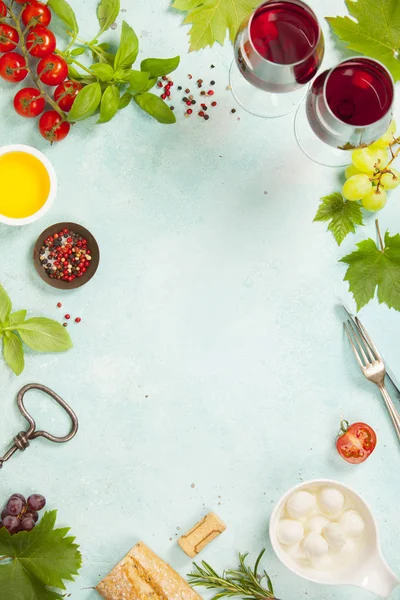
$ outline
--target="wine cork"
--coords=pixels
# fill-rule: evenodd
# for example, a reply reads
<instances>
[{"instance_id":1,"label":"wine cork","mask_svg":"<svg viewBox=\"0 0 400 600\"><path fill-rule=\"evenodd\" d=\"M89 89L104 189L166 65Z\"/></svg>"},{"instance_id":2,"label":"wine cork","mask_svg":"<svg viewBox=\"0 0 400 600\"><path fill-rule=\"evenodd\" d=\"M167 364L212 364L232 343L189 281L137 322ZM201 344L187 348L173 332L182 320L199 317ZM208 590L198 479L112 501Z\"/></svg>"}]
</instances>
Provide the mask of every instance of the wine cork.
<instances>
[{"instance_id":1,"label":"wine cork","mask_svg":"<svg viewBox=\"0 0 400 600\"><path fill-rule=\"evenodd\" d=\"M220 518L214 513L210 512L191 529L179 538L178 543L182 549L189 557L194 558L206 546L226 529L226 526Z\"/></svg>"}]
</instances>

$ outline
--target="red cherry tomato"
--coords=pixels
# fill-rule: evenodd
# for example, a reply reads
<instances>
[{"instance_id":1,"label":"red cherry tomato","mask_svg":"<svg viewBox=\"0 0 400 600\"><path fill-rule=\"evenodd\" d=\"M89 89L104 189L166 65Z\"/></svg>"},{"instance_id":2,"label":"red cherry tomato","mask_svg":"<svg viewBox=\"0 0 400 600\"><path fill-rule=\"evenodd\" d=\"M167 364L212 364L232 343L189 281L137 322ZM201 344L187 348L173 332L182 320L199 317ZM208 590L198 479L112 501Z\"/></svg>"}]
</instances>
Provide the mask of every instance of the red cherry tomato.
<instances>
[{"instance_id":1,"label":"red cherry tomato","mask_svg":"<svg viewBox=\"0 0 400 600\"><path fill-rule=\"evenodd\" d=\"M29 25L33 26L39 24L44 26L48 26L51 21L52 15L50 10L46 5L41 2L37 1L32 1L32 3L24 8L21 17L23 23L26 28Z\"/></svg>"},{"instance_id":2,"label":"red cherry tomato","mask_svg":"<svg viewBox=\"0 0 400 600\"><path fill-rule=\"evenodd\" d=\"M3 0L0 0L0 18L6 17L7 15L7 8Z\"/></svg>"},{"instance_id":3,"label":"red cherry tomato","mask_svg":"<svg viewBox=\"0 0 400 600\"><path fill-rule=\"evenodd\" d=\"M24 57L19 54L15 52L10 52L3 55L0 59L0 76L4 79L11 82L18 82L23 80L27 76L28 72L26 68L26 61Z\"/></svg>"},{"instance_id":4,"label":"red cherry tomato","mask_svg":"<svg viewBox=\"0 0 400 600\"><path fill-rule=\"evenodd\" d=\"M68 74L68 67L66 61L61 57L55 54L51 54L40 61L37 67L37 72L42 83L51 86L57 86L65 80Z\"/></svg>"},{"instance_id":5,"label":"red cherry tomato","mask_svg":"<svg viewBox=\"0 0 400 600\"><path fill-rule=\"evenodd\" d=\"M30 29L26 39L26 44L28 51L33 57L40 58L46 57L54 52L56 48L56 38L52 31L42 25L38 25Z\"/></svg>"},{"instance_id":6,"label":"red cherry tomato","mask_svg":"<svg viewBox=\"0 0 400 600\"><path fill-rule=\"evenodd\" d=\"M19 41L19 35L16 29L15 29L6 23L2 23L0 26L0 52L3 53L9 52L14 50L17 48Z\"/></svg>"},{"instance_id":7,"label":"red cherry tomato","mask_svg":"<svg viewBox=\"0 0 400 600\"><path fill-rule=\"evenodd\" d=\"M15 0L16 3L21 4L30 4L30 0Z\"/></svg>"},{"instance_id":8,"label":"red cherry tomato","mask_svg":"<svg viewBox=\"0 0 400 600\"><path fill-rule=\"evenodd\" d=\"M51 143L63 140L68 134L70 130L70 124L67 122L62 122L61 116L55 111L46 111L41 117L39 121L39 129L42 136Z\"/></svg>"},{"instance_id":9,"label":"red cherry tomato","mask_svg":"<svg viewBox=\"0 0 400 600\"><path fill-rule=\"evenodd\" d=\"M71 109L76 97L83 86L80 83L69 80L66 80L61 84L57 87L54 93L54 99L58 104L61 109L65 112L69 112Z\"/></svg>"},{"instance_id":10,"label":"red cherry tomato","mask_svg":"<svg viewBox=\"0 0 400 600\"><path fill-rule=\"evenodd\" d=\"M341 421L341 431L336 443L337 449L341 457L348 462L352 464L357 464L365 461L375 449L377 441L376 435L373 429L367 424L358 422L351 425L350 427L347 421Z\"/></svg>"},{"instance_id":11,"label":"red cherry tomato","mask_svg":"<svg viewBox=\"0 0 400 600\"><path fill-rule=\"evenodd\" d=\"M36 117L44 110L45 104L45 100L41 97L38 89L28 87L20 90L16 95L14 99L14 107L16 111L20 116L29 118Z\"/></svg>"}]
</instances>

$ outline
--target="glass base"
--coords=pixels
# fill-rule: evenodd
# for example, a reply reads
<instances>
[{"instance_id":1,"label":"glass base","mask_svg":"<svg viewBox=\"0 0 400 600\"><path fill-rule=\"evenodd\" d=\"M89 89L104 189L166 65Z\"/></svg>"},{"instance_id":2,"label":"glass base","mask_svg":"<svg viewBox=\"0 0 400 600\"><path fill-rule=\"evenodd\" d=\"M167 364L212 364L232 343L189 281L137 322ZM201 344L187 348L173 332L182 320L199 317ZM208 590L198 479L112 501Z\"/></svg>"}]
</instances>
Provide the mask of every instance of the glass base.
<instances>
[{"instance_id":1,"label":"glass base","mask_svg":"<svg viewBox=\"0 0 400 600\"><path fill-rule=\"evenodd\" d=\"M233 60L230 70L230 86L234 97L238 104L248 112L256 116L264 118L277 118L288 114L294 111L303 100L308 90L308 86L305 86L293 92L275 94L264 91L256 87L247 81L238 68L235 60Z\"/></svg>"},{"instance_id":2,"label":"glass base","mask_svg":"<svg viewBox=\"0 0 400 600\"><path fill-rule=\"evenodd\" d=\"M352 162L351 151L340 150L329 145L322 141L313 131L309 123L306 111L306 101L303 101L297 111L294 124L295 136L298 144L304 153L313 161L323 166L336 167L342 167L347 166Z\"/></svg>"}]
</instances>

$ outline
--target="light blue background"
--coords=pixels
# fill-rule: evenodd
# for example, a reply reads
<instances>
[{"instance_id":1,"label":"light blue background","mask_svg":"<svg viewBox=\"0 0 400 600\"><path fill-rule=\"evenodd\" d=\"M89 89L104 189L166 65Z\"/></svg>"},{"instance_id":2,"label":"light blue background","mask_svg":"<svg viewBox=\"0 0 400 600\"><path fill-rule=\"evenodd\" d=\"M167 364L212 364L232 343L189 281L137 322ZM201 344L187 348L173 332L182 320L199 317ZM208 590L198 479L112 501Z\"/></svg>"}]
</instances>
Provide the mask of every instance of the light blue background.
<instances>
[{"instance_id":1,"label":"light blue background","mask_svg":"<svg viewBox=\"0 0 400 600\"><path fill-rule=\"evenodd\" d=\"M176 98L178 125L161 126L131 105L107 125L95 126L93 120L75 126L67 140L50 148L35 131L36 123L22 120L10 110L14 87L0 83L0 144L29 143L44 151L54 164L59 180L59 194L53 209L43 220L25 228L0 227L1 282L10 293L15 309L28 308L30 316L43 315L61 320L65 312L82 317L81 325L69 324L75 348L64 355L26 354L26 370L18 380L2 362L0 440L3 451L25 425L15 406L19 387L35 380L53 388L73 406L80 419L79 436L63 447L40 440L6 464L0 476L1 499L14 492L42 492L48 499L48 508L59 508L59 526L70 525L81 546L84 563L79 579L67 587L74 600L95 600L97 594L91 589L140 538L185 575L192 565L176 544L177 537L211 509L225 519L228 529L199 556L219 569L236 566L237 551L250 551L253 559L263 546L268 547L265 563L279 599L359 600L373 596L360 590L316 586L293 575L277 561L268 543L267 524L273 505L290 486L313 477L331 477L353 486L371 504L379 524L384 554L400 576L399 443L377 390L360 373L342 332L342 314L335 308L337 294L352 302L342 279L346 269L336 261L354 248L355 238L351 235L339 249L323 224L312 224L320 197L338 189L340 172L310 162L295 145L292 115L276 120L261 120L240 110L232 116L233 99L226 89L232 45L188 54L187 28L180 26L182 16L168 9L168 0L124 1L122 15L140 35L141 57L182 55L182 63L173 80L186 86L188 72L205 80L216 79L218 106L207 123L196 117L183 119L183 109ZM59 293L41 281L33 269L31 254L34 242L43 228L66 219L86 225L97 237L102 253L100 270L90 284L78 291ZM334 442L340 419L368 421L376 430L380 441L374 454L363 466L348 466L336 453ZM375 303L362 312L392 363L397 360L400 316ZM323 16L345 13L344 1L310 0L326 33L325 69L341 58ZM62 434L68 422L52 403L33 394L27 402L41 426ZM96 33L95 0L73 0L84 37L91 38ZM399 192L395 190L380 217L382 229L400 230ZM356 239L374 235L373 217ZM118 39L121 17L118 29L104 38Z\"/></svg>"}]
</instances>

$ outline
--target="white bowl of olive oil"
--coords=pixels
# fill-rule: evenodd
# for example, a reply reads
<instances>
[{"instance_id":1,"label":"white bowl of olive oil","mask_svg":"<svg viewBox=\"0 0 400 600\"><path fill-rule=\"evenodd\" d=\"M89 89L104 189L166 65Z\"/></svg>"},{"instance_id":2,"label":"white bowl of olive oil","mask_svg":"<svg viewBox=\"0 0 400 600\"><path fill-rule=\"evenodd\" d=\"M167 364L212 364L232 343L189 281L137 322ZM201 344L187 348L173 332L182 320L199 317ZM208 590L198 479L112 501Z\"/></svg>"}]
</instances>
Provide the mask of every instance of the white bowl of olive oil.
<instances>
[{"instance_id":1,"label":"white bowl of olive oil","mask_svg":"<svg viewBox=\"0 0 400 600\"><path fill-rule=\"evenodd\" d=\"M55 171L51 163L39 150L26 145L17 144L0 147L0 180L2 184L0 194L0 223L13 226L27 225L41 218L51 207L56 196L57 188L57 180Z\"/></svg>"}]
</instances>

